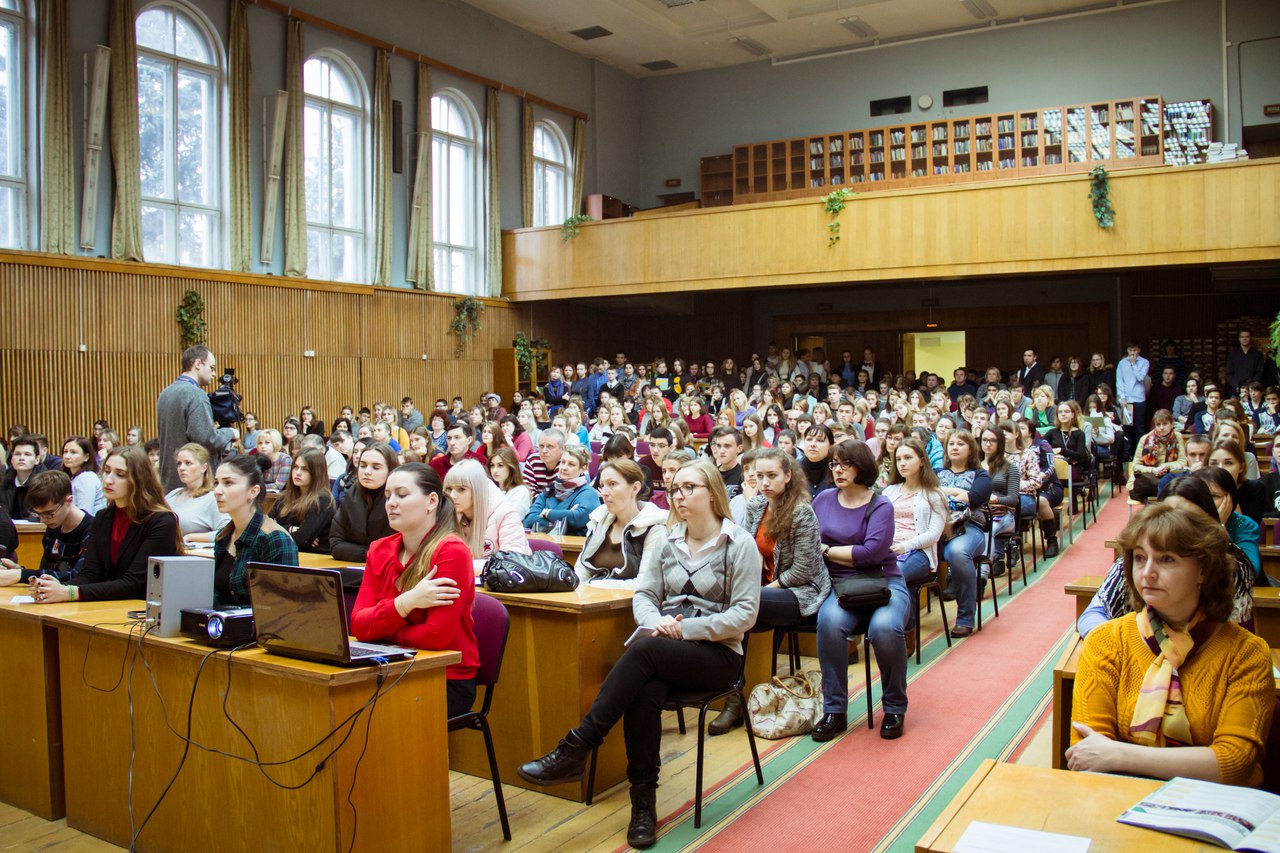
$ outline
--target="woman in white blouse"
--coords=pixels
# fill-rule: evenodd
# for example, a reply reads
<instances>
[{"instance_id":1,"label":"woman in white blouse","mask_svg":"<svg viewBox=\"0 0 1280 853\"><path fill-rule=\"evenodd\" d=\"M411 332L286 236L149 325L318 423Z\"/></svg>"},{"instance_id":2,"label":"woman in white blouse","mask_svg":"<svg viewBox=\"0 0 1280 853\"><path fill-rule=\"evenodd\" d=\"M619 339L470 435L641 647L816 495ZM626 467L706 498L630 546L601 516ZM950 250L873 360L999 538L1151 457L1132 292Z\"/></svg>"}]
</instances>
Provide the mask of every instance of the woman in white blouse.
<instances>
[{"instance_id":1,"label":"woman in white blouse","mask_svg":"<svg viewBox=\"0 0 1280 853\"><path fill-rule=\"evenodd\" d=\"M197 443L188 443L180 448L175 455L178 476L183 486L166 494L166 502L178 517L181 533L187 542L212 542L217 531L229 518L219 512L213 490L213 481L208 452L205 447Z\"/></svg>"}]
</instances>

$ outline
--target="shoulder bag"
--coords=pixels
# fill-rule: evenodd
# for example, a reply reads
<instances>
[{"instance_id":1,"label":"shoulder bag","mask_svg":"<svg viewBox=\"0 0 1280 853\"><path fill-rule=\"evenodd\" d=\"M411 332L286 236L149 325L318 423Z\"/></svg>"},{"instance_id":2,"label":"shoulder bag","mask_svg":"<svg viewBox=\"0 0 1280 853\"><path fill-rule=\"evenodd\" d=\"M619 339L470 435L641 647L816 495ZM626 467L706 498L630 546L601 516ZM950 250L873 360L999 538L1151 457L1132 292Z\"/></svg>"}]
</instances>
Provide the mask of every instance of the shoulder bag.
<instances>
[{"instance_id":1,"label":"shoulder bag","mask_svg":"<svg viewBox=\"0 0 1280 853\"><path fill-rule=\"evenodd\" d=\"M875 574L840 575L831 577L832 588L841 607L850 611L862 611L875 609L888 603L890 599L890 593L884 573L880 571ZM865 509L862 536L864 542L871 512L881 498L874 494Z\"/></svg>"},{"instance_id":2,"label":"shoulder bag","mask_svg":"<svg viewBox=\"0 0 1280 853\"><path fill-rule=\"evenodd\" d=\"M810 732L822 713L821 676L818 671L810 671L800 675L776 676L769 682L756 685L747 699L748 719L755 735L769 739L778 739L800 735Z\"/></svg>"},{"instance_id":3,"label":"shoulder bag","mask_svg":"<svg viewBox=\"0 0 1280 853\"><path fill-rule=\"evenodd\" d=\"M531 554L500 551L490 556L485 564L482 575L485 587L491 591L514 593L568 592L575 591L580 579L569 563L551 551L535 551Z\"/></svg>"}]
</instances>

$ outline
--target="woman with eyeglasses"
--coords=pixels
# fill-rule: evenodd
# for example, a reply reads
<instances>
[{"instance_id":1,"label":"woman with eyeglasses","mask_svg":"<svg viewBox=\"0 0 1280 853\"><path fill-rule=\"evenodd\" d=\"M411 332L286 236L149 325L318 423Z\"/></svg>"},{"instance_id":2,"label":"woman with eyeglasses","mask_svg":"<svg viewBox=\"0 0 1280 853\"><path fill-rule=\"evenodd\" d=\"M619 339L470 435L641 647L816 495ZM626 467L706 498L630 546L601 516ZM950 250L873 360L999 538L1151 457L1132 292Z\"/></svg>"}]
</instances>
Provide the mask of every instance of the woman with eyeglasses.
<instances>
[{"instance_id":1,"label":"woman with eyeglasses","mask_svg":"<svg viewBox=\"0 0 1280 853\"><path fill-rule=\"evenodd\" d=\"M1228 470L1219 466L1207 466L1194 471L1190 476L1206 483L1216 510L1215 514L1226 530L1232 543L1242 551L1253 569L1255 586L1280 585L1280 581L1272 581L1262 570L1259 544L1261 533L1257 522L1240 512L1238 506L1239 490L1236 481Z\"/></svg>"},{"instance_id":2,"label":"woman with eyeglasses","mask_svg":"<svg viewBox=\"0 0 1280 853\"><path fill-rule=\"evenodd\" d=\"M668 494L672 503L670 531L659 547L646 551L632 605L637 625L653 630L631 643L608 673L587 715L551 752L520 767L517 772L526 782L547 786L582 780L592 749L598 746L623 717L632 810L626 841L633 847L645 848L655 844L657 827L656 792L660 768L663 707L670 692L729 688L743 671L743 638L756 621L760 601L761 557L753 538L730 520L728 500L721 476L709 459L684 464L675 475Z\"/></svg>"}]
</instances>

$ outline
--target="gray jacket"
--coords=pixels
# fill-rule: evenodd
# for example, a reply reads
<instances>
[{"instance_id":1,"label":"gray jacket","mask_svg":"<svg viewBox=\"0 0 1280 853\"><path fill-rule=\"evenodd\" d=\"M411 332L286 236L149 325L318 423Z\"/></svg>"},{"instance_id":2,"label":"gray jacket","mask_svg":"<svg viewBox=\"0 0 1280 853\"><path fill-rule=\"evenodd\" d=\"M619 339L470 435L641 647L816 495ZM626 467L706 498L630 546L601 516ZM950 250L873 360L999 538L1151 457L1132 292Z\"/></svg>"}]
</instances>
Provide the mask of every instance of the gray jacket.
<instances>
[{"instance_id":1,"label":"gray jacket","mask_svg":"<svg viewBox=\"0 0 1280 853\"><path fill-rule=\"evenodd\" d=\"M645 550L638 583L632 602L637 626L655 626L664 615L682 614L681 628L684 640L720 642L742 655L742 638L755 624L759 608L761 569L761 557L754 541L744 529L725 518L714 546L691 558L685 551L685 523L677 524L657 546Z\"/></svg>"},{"instance_id":2,"label":"gray jacket","mask_svg":"<svg viewBox=\"0 0 1280 853\"><path fill-rule=\"evenodd\" d=\"M791 590L799 602L801 614L807 616L814 614L829 595L831 589L829 576L821 551L821 540L818 520L810 504L805 500L795 506L790 535L780 538L774 545L774 577L782 587ZM760 494L747 503L744 527L754 537L760 526L767 504L767 498Z\"/></svg>"},{"instance_id":3,"label":"gray jacket","mask_svg":"<svg viewBox=\"0 0 1280 853\"><path fill-rule=\"evenodd\" d=\"M210 454L211 463L215 468L221 457L222 450L233 441L235 433L229 428L216 428L213 421L211 405L207 393L193 381L180 377L162 391L157 400L158 437L160 442L160 468L162 483L166 493L182 487L176 468L175 454L185 443L194 442L203 445Z\"/></svg>"},{"instance_id":4,"label":"gray jacket","mask_svg":"<svg viewBox=\"0 0 1280 853\"><path fill-rule=\"evenodd\" d=\"M664 526L668 516L668 512L650 503L640 502L638 513L625 525L622 538L623 566L617 569L597 568L591 560L604 542L615 520L614 516L603 504L591 512L587 527L586 539L575 566L576 572L583 583L606 580L611 581L614 586L635 588L644 551L666 536Z\"/></svg>"}]
</instances>

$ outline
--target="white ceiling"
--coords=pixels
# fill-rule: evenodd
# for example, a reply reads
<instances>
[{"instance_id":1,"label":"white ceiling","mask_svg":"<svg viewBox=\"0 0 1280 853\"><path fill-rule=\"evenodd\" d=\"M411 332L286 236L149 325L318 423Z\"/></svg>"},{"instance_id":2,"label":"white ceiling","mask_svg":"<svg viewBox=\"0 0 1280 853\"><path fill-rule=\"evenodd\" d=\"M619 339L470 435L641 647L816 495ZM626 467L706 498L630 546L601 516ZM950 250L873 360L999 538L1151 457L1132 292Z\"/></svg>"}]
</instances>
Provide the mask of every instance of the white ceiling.
<instances>
[{"instance_id":1,"label":"white ceiling","mask_svg":"<svg viewBox=\"0 0 1280 853\"><path fill-rule=\"evenodd\" d=\"M1152 0L925 0L463 0L465 2L587 58L596 59L636 77L670 74L739 64L769 58L777 60L908 39L936 33L962 31L1144 3ZM613 34L587 41L571 34L573 29L602 26ZM861 37L840 23L850 18L870 27L869 34ZM642 62L672 61L678 68L657 72L645 69ZM750 39L764 50L760 56L748 51L736 39Z\"/></svg>"}]
</instances>

